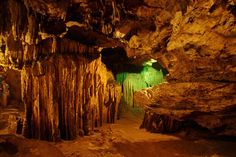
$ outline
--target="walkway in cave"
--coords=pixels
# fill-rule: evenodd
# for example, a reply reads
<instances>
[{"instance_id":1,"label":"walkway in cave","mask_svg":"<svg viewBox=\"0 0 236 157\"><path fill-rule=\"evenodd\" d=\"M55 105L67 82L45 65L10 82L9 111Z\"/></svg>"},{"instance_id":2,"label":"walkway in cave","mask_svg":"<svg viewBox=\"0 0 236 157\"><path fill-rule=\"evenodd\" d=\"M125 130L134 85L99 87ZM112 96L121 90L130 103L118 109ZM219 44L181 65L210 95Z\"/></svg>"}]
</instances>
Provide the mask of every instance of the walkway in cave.
<instances>
[{"instance_id":1,"label":"walkway in cave","mask_svg":"<svg viewBox=\"0 0 236 157\"><path fill-rule=\"evenodd\" d=\"M71 141L49 142L23 138L22 136L8 135L0 135L0 157L11 157L15 156L24 157L75 157L204 157L235 157L236 151L236 143L228 141L204 140L205 139L191 140L186 140L175 136L150 133L143 129L139 129L142 119L142 111L135 109L126 114L114 124L108 124L99 129L95 130L94 134L89 136L81 137L75 140Z\"/></svg>"},{"instance_id":2,"label":"walkway in cave","mask_svg":"<svg viewBox=\"0 0 236 157\"><path fill-rule=\"evenodd\" d=\"M124 116L115 124L105 126L96 131L94 135L82 138L72 141L64 141L56 144L56 147L60 149L67 157L73 157L77 156L84 157L119 157L123 156L128 157L171 157L175 156L184 157L204 156L215 157L235 157L236 151L236 143L234 142L225 141L205 140L201 139L195 140L185 140L175 136L159 134L149 133L143 129L139 129L142 119L141 115L137 115L141 112L133 110L135 111L130 112Z\"/></svg>"}]
</instances>

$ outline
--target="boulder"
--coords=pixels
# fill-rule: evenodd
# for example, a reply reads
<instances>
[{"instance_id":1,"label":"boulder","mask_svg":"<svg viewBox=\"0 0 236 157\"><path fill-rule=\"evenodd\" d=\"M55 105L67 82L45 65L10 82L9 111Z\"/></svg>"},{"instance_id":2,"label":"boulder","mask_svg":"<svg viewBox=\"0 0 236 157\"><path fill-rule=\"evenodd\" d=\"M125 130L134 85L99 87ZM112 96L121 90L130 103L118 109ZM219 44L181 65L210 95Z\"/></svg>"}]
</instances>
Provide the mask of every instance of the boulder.
<instances>
[{"instance_id":1,"label":"boulder","mask_svg":"<svg viewBox=\"0 0 236 157\"><path fill-rule=\"evenodd\" d=\"M208 137L221 136L236 136L236 95L236 83L197 82L192 83L188 82L189 83L164 83L158 86L148 89L143 90L135 93L134 97L135 103L144 108L146 112L143 122L141 126L142 127L153 132L168 133L172 133L187 129L193 129L207 133Z\"/></svg>"}]
</instances>

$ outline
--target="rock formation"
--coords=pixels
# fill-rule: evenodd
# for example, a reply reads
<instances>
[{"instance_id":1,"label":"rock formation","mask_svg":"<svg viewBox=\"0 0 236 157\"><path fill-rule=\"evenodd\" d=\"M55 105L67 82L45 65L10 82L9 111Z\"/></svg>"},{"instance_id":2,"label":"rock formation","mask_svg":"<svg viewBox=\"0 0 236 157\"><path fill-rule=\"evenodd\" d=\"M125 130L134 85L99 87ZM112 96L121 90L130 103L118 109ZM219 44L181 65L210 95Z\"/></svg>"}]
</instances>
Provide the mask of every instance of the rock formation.
<instances>
[{"instance_id":1,"label":"rock formation","mask_svg":"<svg viewBox=\"0 0 236 157\"><path fill-rule=\"evenodd\" d=\"M235 96L236 88L235 84L231 83L195 82L185 82L181 83L164 83L151 89L135 93L136 103L143 105L146 109L146 113L141 127L146 128L152 132L171 133L189 129L189 128L197 130L201 132L209 133L211 134L206 134L211 137L218 136L235 136L235 129L236 125L235 120L235 104L236 100ZM144 101L148 99L150 101Z\"/></svg>"},{"instance_id":2,"label":"rock formation","mask_svg":"<svg viewBox=\"0 0 236 157\"><path fill-rule=\"evenodd\" d=\"M74 139L78 134L86 135L91 134L95 127L101 126L104 122L110 123L114 123L119 105L121 89L119 85L115 83L111 73L108 72L100 59L89 61L83 58L66 56L59 56L57 57L52 57L45 61L36 63L30 67L24 67L22 70L22 92L23 102L26 108L26 125L24 128L24 133L27 137L34 138L38 138L48 140L56 140L60 138L67 139Z\"/></svg>"},{"instance_id":3,"label":"rock formation","mask_svg":"<svg viewBox=\"0 0 236 157\"><path fill-rule=\"evenodd\" d=\"M1 24L0 28L1 36L0 43L2 56L1 63L4 67L13 68L18 68L21 72L21 82L22 100L25 110L23 133L26 137L53 141L59 139L73 139L80 135L87 135L93 133L94 128L100 126L104 123L114 123L117 117L118 107L120 99L121 88L115 81L112 73L108 71L102 62L97 49L98 45L116 43L116 40L111 40L107 37L108 31L101 28L100 34L92 28L96 21L95 17L92 19L88 18L94 13L90 10L93 6L101 8L106 5L99 2L76 1L72 2L66 1L51 1L5 0L0 2L1 12ZM111 15L115 16L107 22L115 23L117 17L116 6L114 2L106 4L107 7L113 7L113 12L107 12L109 19ZM80 13L80 8L83 17L77 16L74 12ZM103 8L105 13L106 8Z\"/></svg>"},{"instance_id":4,"label":"rock formation","mask_svg":"<svg viewBox=\"0 0 236 157\"><path fill-rule=\"evenodd\" d=\"M114 75L131 68L127 65L139 66L151 58L156 60L168 73L165 84L137 92L134 97L137 103L145 108L146 112L142 126L155 132L175 132L185 128L197 127L209 131L214 135L220 135L235 136L235 110L236 54L235 0L125 0L0 0L0 65L8 69L17 69L21 74L21 100L25 108L23 132L26 137L49 140L66 139L73 139L79 134L90 134L95 126L100 126L104 121L114 123L121 94L121 87L115 83Z\"/></svg>"},{"instance_id":5,"label":"rock formation","mask_svg":"<svg viewBox=\"0 0 236 157\"><path fill-rule=\"evenodd\" d=\"M236 39L234 35L236 31L235 22L235 8L235 1L200 1L188 6L186 13L180 12L176 12L175 17L171 20L172 30L171 36L167 44L166 51L159 57L160 61L169 72L167 79L168 83L149 89L138 92L135 95L136 102L145 108L146 112L142 126L153 132L160 132L164 133L177 132L189 128L207 133L207 136L236 136L235 111L236 99L235 95L236 87L235 81L236 77L236 73L235 69L236 63Z\"/></svg>"}]
</instances>

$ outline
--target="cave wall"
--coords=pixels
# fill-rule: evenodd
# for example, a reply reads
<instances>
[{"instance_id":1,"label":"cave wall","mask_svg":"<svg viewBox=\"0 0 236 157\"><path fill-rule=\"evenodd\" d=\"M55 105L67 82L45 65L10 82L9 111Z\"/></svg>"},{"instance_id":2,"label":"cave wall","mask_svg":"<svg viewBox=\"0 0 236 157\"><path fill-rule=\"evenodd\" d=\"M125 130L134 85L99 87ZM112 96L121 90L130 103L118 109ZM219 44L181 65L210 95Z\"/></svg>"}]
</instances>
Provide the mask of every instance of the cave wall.
<instances>
[{"instance_id":1,"label":"cave wall","mask_svg":"<svg viewBox=\"0 0 236 157\"><path fill-rule=\"evenodd\" d=\"M170 21L172 30L164 51L156 55L162 65L167 68L169 74L167 78L168 83L163 84L147 90L140 91L135 94L135 101L146 109L145 117L141 127L153 132L169 133L184 132L185 135L194 135L198 134L205 137L215 137L236 136L235 110L236 99L235 95L236 87L235 81L236 77L236 73L235 69L236 65L236 39L234 35L236 31L235 22L235 1L196 1L187 5L186 13L177 11L174 16Z\"/></svg>"},{"instance_id":2,"label":"cave wall","mask_svg":"<svg viewBox=\"0 0 236 157\"><path fill-rule=\"evenodd\" d=\"M97 50L98 44L113 43L106 35L112 34L110 25L114 25L117 19L118 14L111 18L110 15L116 14L117 7L114 1L110 1L105 3L98 1L60 1L46 0L40 1L18 0L2 0L0 4L1 11L0 28L1 65L12 68L13 67L21 71L21 86L19 81L12 82L11 87L16 87L14 94L18 96L18 90L21 90L21 100L25 107L25 111L23 133L25 137L54 141L61 138L67 140L76 138L79 135L88 135L93 133L95 127L99 127L104 123L114 123L117 117L118 107L120 99L121 88L114 81L113 74L107 70L102 63ZM94 31L96 22L103 22L98 28L99 33ZM104 15L108 20L104 23ZM100 10L106 14L100 15ZM98 6L99 10L92 10ZM10 81L17 78L9 78ZM99 15L98 19L94 17ZM17 98L11 98L19 101Z\"/></svg>"},{"instance_id":3,"label":"cave wall","mask_svg":"<svg viewBox=\"0 0 236 157\"><path fill-rule=\"evenodd\" d=\"M167 66L170 66L169 70L172 78L181 81L223 81L235 82L236 77L235 68L236 64L235 59L236 46L235 48L236 40L234 33L236 32L235 21L235 15L231 11L230 6L236 3L233 2L215 1L211 2L207 2L196 3L194 6L188 8L187 13L183 15L182 13L178 12L175 16L171 23L173 24L173 32L167 47L168 52L165 57L167 58L171 58L168 63L166 61Z\"/></svg>"}]
</instances>

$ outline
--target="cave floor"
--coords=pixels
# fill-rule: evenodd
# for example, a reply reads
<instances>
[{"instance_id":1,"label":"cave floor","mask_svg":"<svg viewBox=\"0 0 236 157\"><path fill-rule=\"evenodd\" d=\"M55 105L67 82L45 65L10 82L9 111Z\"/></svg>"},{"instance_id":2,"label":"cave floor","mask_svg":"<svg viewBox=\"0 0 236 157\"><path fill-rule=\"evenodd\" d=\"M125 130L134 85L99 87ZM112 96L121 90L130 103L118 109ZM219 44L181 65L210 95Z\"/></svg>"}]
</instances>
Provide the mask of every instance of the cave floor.
<instances>
[{"instance_id":1,"label":"cave floor","mask_svg":"<svg viewBox=\"0 0 236 157\"><path fill-rule=\"evenodd\" d=\"M122 157L120 156L129 157L172 157L176 156L183 157L197 157L201 156L218 157L236 157L236 142L223 141L207 140L202 139L194 140L188 140L180 138L175 136L151 133L139 128L142 120L140 116L135 116L131 114L126 114L122 119L111 125L107 125L103 127L99 130L94 135L69 142L65 141L56 144L57 149L58 148L68 157L80 156L85 157L105 157L103 156L112 157Z\"/></svg>"},{"instance_id":2,"label":"cave floor","mask_svg":"<svg viewBox=\"0 0 236 157\"><path fill-rule=\"evenodd\" d=\"M122 157L120 156L129 157L179 157L198 157L202 156L217 157L236 157L236 142L228 141L206 140L202 139L188 140L180 138L175 136L159 134L149 133L143 129L139 129L139 125L141 124L141 116L136 116L132 114L127 114L115 123L117 124L106 125L96 130L93 135L82 137L72 141L50 142L34 140L22 139L22 137L18 137L7 135L0 137L0 157L16 156L23 157L45 157L43 156L52 157L59 157L63 156L70 157ZM15 145L17 149L14 154L12 146L10 145L1 145L4 140Z\"/></svg>"}]
</instances>

